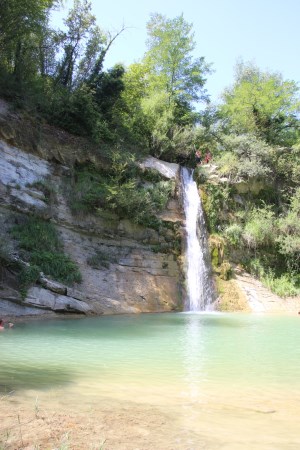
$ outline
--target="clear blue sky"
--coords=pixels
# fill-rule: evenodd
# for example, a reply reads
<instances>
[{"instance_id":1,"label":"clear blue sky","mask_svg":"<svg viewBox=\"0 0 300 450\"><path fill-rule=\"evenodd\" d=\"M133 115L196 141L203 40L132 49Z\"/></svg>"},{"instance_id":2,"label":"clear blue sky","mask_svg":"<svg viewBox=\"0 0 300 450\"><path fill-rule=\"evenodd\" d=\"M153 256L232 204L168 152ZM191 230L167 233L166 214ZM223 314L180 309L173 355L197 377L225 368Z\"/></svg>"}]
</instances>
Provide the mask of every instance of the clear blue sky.
<instances>
[{"instance_id":1,"label":"clear blue sky","mask_svg":"<svg viewBox=\"0 0 300 450\"><path fill-rule=\"evenodd\" d=\"M263 70L268 70L282 73L284 79L291 79L300 82L300 43L299 34L300 0L147 0L115 0L107 1L91 0L93 11L97 18L98 25L105 30L119 30L123 23L128 28L115 42L106 59L106 67L111 67L116 63L121 62L127 65L140 59L146 50L145 44L146 38L146 23L149 19L150 13L157 12L167 16L173 18L183 13L185 20L193 24L197 46L194 57L204 56L206 61L213 63L214 73L208 77L206 87L213 101L217 101L221 91L233 82L235 63L239 57L246 61L252 61ZM73 3L73 0L65 0L64 15ZM54 22L60 23L59 14Z\"/></svg>"}]
</instances>

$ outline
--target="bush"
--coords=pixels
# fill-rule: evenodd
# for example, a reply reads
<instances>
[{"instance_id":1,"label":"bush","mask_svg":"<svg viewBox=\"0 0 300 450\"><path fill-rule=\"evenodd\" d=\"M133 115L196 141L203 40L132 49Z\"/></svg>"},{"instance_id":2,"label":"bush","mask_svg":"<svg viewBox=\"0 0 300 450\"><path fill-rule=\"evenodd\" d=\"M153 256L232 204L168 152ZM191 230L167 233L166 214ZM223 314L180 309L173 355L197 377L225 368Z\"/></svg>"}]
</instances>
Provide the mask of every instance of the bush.
<instances>
[{"instance_id":1,"label":"bush","mask_svg":"<svg viewBox=\"0 0 300 450\"><path fill-rule=\"evenodd\" d=\"M6 240L2 237L0 237L0 265L5 266L9 266L11 263L11 258Z\"/></svg>"},{"instance_id":2,"label":"bush","mask_svg":"<svg viewBox=\"0 0 300 450\"><path fill-rule=\"evenodd\" d=\"M61 247L61 243L58 236L57 232L54 226L49 222L43 220L34 216L29 217L25 217L18 221L17 225L14 226L11 230L12 236L17 239L19 244L20 248L28 252L39 251L42 245L44 251L59 251Z\"/></svg>"},{"instance_id":3,"label":"bush","mask_svg":"<svg viewBox=\"0 0 300 450\"><path fill-rule=\"evenodd\" d=\"M294 296L300 294L300 280L299 275L295 275L292 273L285 273L285 272L276 275L274 270L270 268L268 261L264 263L258 258L254 258L248 262L247 267L251 274L259 278L262 283L274 293L281 297Z\"/></svg>"},{"instance_id":4,"label":"bush","mask_svg":"<svg viewBox=\"0 0 300 450\"><path fill-rule=\"evenodd\" d=\"M81 282L82 278L77 266L68 256L61 252L45 251L35 251L30 254L30 263L36 265L46 275L58 281L64 282L68 284L71 284L75 282Z\"/></svg>"},{"instance_id":5,"label":"bush","mask_svg":"<svg viewBox=\"0 0 300 450\"><path fill-rule=\"evenodd\" d=\"M280 233L276 240L279 245L279 251L285 258L288 266L290 270L294 270L299 271L300 269L300 200L300 188L298 188L295 193L290 200L290 209L285 216L280 218L278 222L278 227Z\"/></svg>"},{"instance_id":6,"label":"bush","mask_svg":"<svg viewBox=\"0 0 300 450\"><path fill-rule=\"evenodd\" d=\"M205 184L208 178L207 169L201 166L197 166L194 170L194 172L193 176L195 181L196 181L197 185L204 184Z\"/></svg>"},{"instance_id":7,"label":"bush","mask_svg":"<svg viewBox=\"0 0 300 450\"><path fill-rule=\"evenodd\" d=\"M239 224L235 223L231 225L230 225L225 228L224 233L225 236L232 245L236 246L240 243L243 230L242 226Z\"/></svg>"},{"instance_id":8,"label":"bush","mask_svg":"<svg viewBox=\"0 0 300 450\"><path fill-rule=\"evenodd\" d=\"M51 223L36 217L29 217L23 219L11 229L12 236L17 239L20 248L24 252L23 256L27 262L29 262L31 266L22 270L20 275L21 285L28 287L28 283L37 281L36 272L44 272L46 276L49 276L58 281L69 283L77 282L81 282L81 275L77 266L69 257L62 252L62 244L55 228Z\"/></svg>"},{"instance_id":9,"label":"bush","mask_svg":"<svg viewBox=\"0 0 300 450\"><path fill-rule=\"evenodd\" d=\"M250 248L265 247L270 246L275 240L276 232L275 215L270 206L264 206L266 207L254 209L251 211L249 219L245 225L244 230L242 235L244 240Z\"/></svg>"},{"instance_id":10,"label":"bush","mask_svg":"<svg viewBox=\"0 0 300 450\"><path fill-rule=\"evenodd\" d=\"M207 184L205 188L204 196L202 193L202 200L205 213L208 220L208 228L211 233L215 232L219 232L220 228L223 224L224 213L228 208L228 203L230 199L230 190L228 186L223 185L219 185Z\"/></svg>"},{"instance_id":11,"label":"bush","mask_svg":"<svg viewBox=\"0 0 300 450\"><path fill-rule=\"evenodd\" d=\"M244 134L242 135L236 135L224 136L224 146L226 150L232 152L228 155L224 154L221 158L221 161L228 175L232 172L232 174L243 178L249 178L266 177L271 173L272 157L272 148L262 140L251 134Z\"/></svg>"},{"instance_id":12,"label":"bush","mask_svg":"<svg viewBox=\"0 0 300 450\"><path fill-rule=\"evenodd\" d=\"M114 156L109 171L105 172L96 169L96 167L91 165L79 167L75 170L75 184L70 199L70 205L73 212L80 212L87 211L95 213L101 209L115 213L121 218L127 218L138 224L150 227L157 228L159 224L156 214L163 209L174 190L174 183L171 181L160 181L151 187L145 187L140 178L144 173L138 171L136 165L125 159Z\"/></svg>"},{"instance_id":13,"label":"bush","mask_svg":"<svg viewBox=\"0 0 300 450\"><path fill-rule=\"evenodd\" d=\"M223 152L215 161L215 163L218 167L218 171L221 176L225 176L229 178L229 180L235 179L236 178L239 171L239 161L237 155L231 152Z\"/></svg>"},{"instance_id":14,"label":"bush","mask_svg":"<svg viewBox=\"0 0 300 450\"><path fill-rule=\"evenodd\" d=\"M220 278L226 281L230 279L231 278L233 273L232 270L231 264L227 261L223 261L223 262L220 266L219 270L220 274Z\"/></svg>"},{"instance_id":15,"label":"bush","mask_svg":"<svg viewBox=\"0 0 300 450\"><path fill-rule=\"evenodd\" d=\"M42 179L30 184L25 185L28 187L32 187L35 188L40 191L44 194L46 203L49 203L54 200L54 199L56 192L55 186L49 180L45 179Z\"/></svg>"},{"instance_id":16,"label":"bush","mask_svg":"<svg viewBox=\"0 0 300 450\"><path fill-rule=\"evenodd\" d=\"M292 274L284 273L279 277L275 277L272 271L267 272L261 279L262 283L267 286L270 290L279 296L285 298L285 297L294 296L300 294L300 290L299 281L297 284L297 280L290 275Z\"/></svg>"},{"instance_id":17,"label":"bush","mask_svg":"<svg viewBox=\"0 0 300 450\"><path fill-rule=\"evenodd\" d=\"M92 268L96 269L107 268L107 270L110 266L110 263L116 263L117 261L115 257L102 250L97 250L95 254L87 259L87 264L91 266Z\"/></svg>"},{"instance_id":18,"label":"bush","mask_svg":"<svg viewBox=\"0 0 300 450\"><path fill-rule=\"evenodd\" d=\"M38 266L34 265L30 265L26 266L23 266L19 274L20 290L22 298L24 299L26 298L27 290L29 287L37 282L40 276L40 269Z\"/></svg>"}]
</instances>

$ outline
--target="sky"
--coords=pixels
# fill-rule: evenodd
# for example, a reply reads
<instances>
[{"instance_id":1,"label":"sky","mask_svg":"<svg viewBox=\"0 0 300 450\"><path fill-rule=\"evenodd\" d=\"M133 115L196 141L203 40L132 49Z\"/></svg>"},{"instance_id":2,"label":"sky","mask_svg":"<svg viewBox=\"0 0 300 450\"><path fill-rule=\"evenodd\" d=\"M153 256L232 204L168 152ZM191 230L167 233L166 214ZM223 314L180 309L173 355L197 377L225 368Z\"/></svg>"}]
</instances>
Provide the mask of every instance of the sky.
<instances>
[{"instance_id":1,"label":"sky","mask_svg":"<svg viewBox=\"0 0 300 450\"><path fill-rule=\"evenodd\" d=\"M207 77L206 88L213 102L218 102L224 89L232 84L234 80L234 68L238 59L242 58L244 62L252 61L262 70L268 70L272 72L280 72L285 80L300 81L300 45L299 32L300 0L160 0L116 0L108 1L91 0L93 12L96 16L98 25L104 30L119 31L124 23L127 28L118 38L110 49L105 61L107 69L120 62L127 66L132 63L141 59L146 49L146 25L151 13L158 12L171 19L183 13L185 21L193 24L194 38L196 42L195 57L204 56L206 63L212 63L213 73ZM64 0L64 9L55 15L53 23L60 27L62 17L73 4L73 0Z\"/></svg>"}]
</instances>

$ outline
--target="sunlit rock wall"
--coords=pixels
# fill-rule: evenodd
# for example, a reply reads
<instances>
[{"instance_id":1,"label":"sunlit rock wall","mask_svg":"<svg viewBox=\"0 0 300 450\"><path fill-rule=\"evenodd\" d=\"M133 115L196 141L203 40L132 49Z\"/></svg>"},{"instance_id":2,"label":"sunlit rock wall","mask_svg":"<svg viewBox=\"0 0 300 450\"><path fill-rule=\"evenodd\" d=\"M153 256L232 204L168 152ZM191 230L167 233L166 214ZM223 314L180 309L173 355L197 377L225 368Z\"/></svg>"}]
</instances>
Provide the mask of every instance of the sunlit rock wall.
<instances>
[{"instance_id":1,"label":"sunlit rock wall","mask_svg":"<svg viewBox=\"0 0 300 450\"><path fill-rule=\"evenodd\" d=\"M138 226L127 220L120 220L114 215L93 215L73 216L69 208L64 193L64 186L70 175L70 168L52 156L45 159L38 155L47 156L47 151L41 148L34 154L26 152L9 142L21 142L21 137L12 141L12 133L4 118L3 105L0 123L0 195L0 238L7 243L10 252L18 254L18 249L9 232L14 222L23 215L32 214L53 221L62 239L64 250L79 265L83 279L81 283L72 287L62 286L59 291L50 283L34 286L28 292L25 301L21 299L16 278L12 272L9 277L6 270L2 269L0 283L0 315L42 314L46 311L106 314L169 311L181 308L180 278L180 270L177 258L171 251L173 241L176 237L168 229L164 235L159 235L156 231ZM180 229L182 219L182 211L176 195L161 215L162 220L177 223ZM111 262L105 267L92 268L87 262L99 250L111 255ZM55 187L55 198L49 201L35 183L40 181L50 183ZM171 168L157 160L156 170L169 170L167 178L173 178L178 181L178 166L173 164ZM156 250L164 247L164 253ZM62 154L60 159L68 161ZM151 164L156 163L152 157ZM59 150L63 153L63 147Z\"/></svg>"}]
</instances>

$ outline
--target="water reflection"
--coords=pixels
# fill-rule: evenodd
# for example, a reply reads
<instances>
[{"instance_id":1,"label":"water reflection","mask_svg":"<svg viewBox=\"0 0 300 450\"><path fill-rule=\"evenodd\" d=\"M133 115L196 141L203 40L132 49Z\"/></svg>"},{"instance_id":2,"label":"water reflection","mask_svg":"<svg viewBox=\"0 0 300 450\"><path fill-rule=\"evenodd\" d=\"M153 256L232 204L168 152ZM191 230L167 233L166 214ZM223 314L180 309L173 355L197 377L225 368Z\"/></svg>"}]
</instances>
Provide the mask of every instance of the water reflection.
<instances>
[{"instance_id":1,"label":"water reflection","mask_svg":"<svg viewBox=\"0 0 300 450\"><path fill-rule=\"evenodd\" d=\"M204 345L204 325L199 314L190 314L186 316L186 321L182 346L183 350L183 359L182 363L184 368L184 382L186 386L185 396L192 401L199 401L202 393L203 392L201 388L206 376L205 371L205 353L206 351Z\"/></svg>"}]
</instances>

